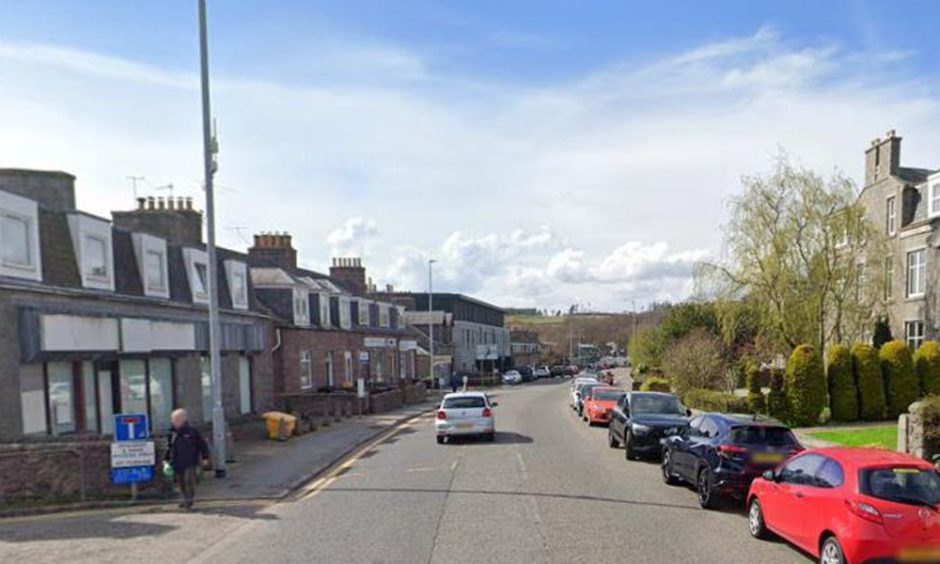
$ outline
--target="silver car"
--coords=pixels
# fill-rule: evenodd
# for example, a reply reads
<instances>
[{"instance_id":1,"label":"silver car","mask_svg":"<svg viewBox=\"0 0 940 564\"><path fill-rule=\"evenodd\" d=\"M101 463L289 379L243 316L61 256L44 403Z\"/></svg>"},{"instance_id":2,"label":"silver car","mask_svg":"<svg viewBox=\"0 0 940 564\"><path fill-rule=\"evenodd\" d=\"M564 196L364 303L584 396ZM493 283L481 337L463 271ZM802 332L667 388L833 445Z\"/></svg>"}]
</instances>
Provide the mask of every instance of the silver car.
<instances>
[{"instance_id":1,"label":"silver car","mask_svg":"<svg viewBox=\"0 0 940 564\"><path fill-rule=\"evenodd\" d=\"M459 392L445 395L437 413L435 424L437 444L442 444L448 437L474 435L482 436L487 440L491 442L495 440L495 420L492 409L498 404L490 400L486 393L478 392Z\"/></svg>"},{"instance_id":2,"label":"silver car","mask_svg":"<svg viewBox=\"0 0 940 564\"><path fill-rule=\"evenodd\" d=\"M577 410L577 407L580 401L581 391L582 384L598 384L598 381L592 377L579 377L574 380L571 385L569 395L569 405L573 410Z\"/></svg>"}]
</instances>

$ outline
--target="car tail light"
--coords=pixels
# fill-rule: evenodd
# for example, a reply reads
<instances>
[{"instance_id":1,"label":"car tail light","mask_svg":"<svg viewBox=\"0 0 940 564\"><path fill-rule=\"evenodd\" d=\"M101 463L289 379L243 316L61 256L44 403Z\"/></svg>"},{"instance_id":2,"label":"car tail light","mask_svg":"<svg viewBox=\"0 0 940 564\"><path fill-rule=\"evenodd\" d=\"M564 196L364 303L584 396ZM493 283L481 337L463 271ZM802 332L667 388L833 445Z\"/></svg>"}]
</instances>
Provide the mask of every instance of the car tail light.
<instances>
[{"instance_id":1,"label":"car tail light","mask_svg":"<svg viewBox=\"0 0 940 564\"><path fill-rule=\"evenodd\" d=\"M726 458L737 458L741 457L749 451L746 448L734 445L727 444L723 444L718 447L720 455Z\"/></svg>"},{"instance_id":2,"label":"car tail light","mask_svg":"<svg viewBox=\"0 0 940 564\"><path fill-rule=\"evenodd\" d=\"M445 420L447 419L447 415L445 410L439 410L437 413L437 419L440 420Z\"/></svg>"},{"instance_id":3,"label":"car tail light","mask_svg":"<svg viewBox=\"0 0 940 564\"><path fill-rule=\"evenodd\" d=\"M855 500L847 499L845 502L846 506L852 513L865 520L873 523L882 524L883 520L881 515L877 508L868 503Z\"/></svg>"},{"instance_id":4,"label":"car tail light","mask_svg":"<svg viewBox=\"0 0 940 564\"><path fill-rule=\"evenodd\" d=\"M481 415L483 417L491 417L492 414L490 408L483 408Z\"/></svg>"}]
</instances>

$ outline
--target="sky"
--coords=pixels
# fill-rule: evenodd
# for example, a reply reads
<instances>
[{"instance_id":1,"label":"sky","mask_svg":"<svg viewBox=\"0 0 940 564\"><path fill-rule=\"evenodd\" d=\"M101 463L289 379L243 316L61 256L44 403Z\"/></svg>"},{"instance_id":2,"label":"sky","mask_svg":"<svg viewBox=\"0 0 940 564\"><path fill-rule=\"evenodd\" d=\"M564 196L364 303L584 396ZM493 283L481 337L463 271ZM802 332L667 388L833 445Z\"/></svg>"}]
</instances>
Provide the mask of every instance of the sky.
<instances>
[{"instance_id":1,"label":"sky","mask_svg":"<svg viewBox=\"0 0 940 564\"><path fill-rule=\"evenodd\" d=\"M785 2L469 1L389 1L208 0L213 111L221 147L216 182L219 243L243 251L258 231L290 231L303 266L326 272L332 256L360 256L377 286L426 292L428 259L434 259L434 290L464 292L503 306L623 311L655 301L685 299L692 290L691 275L695 263L720 257L729 199L741 191L741 176L765 173L781 151L824 174L838 170L861 182L864 148L891 128L904 138L902 164L940 169L940 35L934 31L940 2L791 1ZM76 175L79 208L102 215L135 206L131 176L139 176L138 195L167 195L203 197L196 1L0 0L0 166L64 170Z\"/></svg>"}]
</instances>

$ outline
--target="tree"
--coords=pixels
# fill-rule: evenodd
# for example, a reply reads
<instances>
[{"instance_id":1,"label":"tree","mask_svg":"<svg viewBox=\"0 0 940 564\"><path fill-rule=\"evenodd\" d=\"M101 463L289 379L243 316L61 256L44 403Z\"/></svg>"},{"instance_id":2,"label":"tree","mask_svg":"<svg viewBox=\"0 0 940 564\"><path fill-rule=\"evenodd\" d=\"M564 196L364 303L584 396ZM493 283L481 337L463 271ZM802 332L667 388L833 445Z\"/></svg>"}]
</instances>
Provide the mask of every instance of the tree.
<instances>
[{"instance_id":1,"label":"tree","mask_svg":"<svg viewBox=\"0 0 940 564\"><path fill-rule=\"evenodd\" d=\"M914 369L913 360L910 350L904 342L899 340L894 340L883 345L879 351L879 357L884 381L886 404L886 417L893 419L906 412L910 404L917 400L920 394L920 388Z\"/></svg>"},{"instance_id":2,"label":"tree","mask_svg":"<svg viewBox=\"0 0 940 564\"><path fill-rule=\"evenodd\" d=\"M752 413L761 413L766 411L766 401L761 387L760 370L755 364L749 364L746 368L746 379L749 392L747 398L748 405Z\"/></svg>"},{"instance_id":3,"label":"tree","mask_svg":"<svg viewBox=\"0 0 940 564\"><path fill-rule=\"evenodd\" d=\"M728 365L721 340L706 329L700 327L693 330L684 337L670 345L663 356L662 368L679 396L691 389L719 389L724 387L724 376Z\"/></svg>"},{"instance_id":4,"label":"tree","mask_svg":"<svg viewBox=\"0 0 940 564\"><path fill-rule=\"evenodd\" d=\"M852 358L850 350L845 345L834 345L829 349L827 375L832 420L843 422L855 421L858 417L858 393L853 375Z\"/></svg>"},{"instance_id":5,"label":"tree","mask_svg":"<svg viewBox=\"0 0 940 564\"><path fill-rule=\"evenodd\" d=\"M860 343L852 347L851 351L853 363L853 374L858 391L859 403L859 414L862 419L868 421L876 421L884 418L885 412L885 389L877 349L869 345Z\"/></svg>"},{"instance_id":6,"label":"tree","mask_svg":"<svg viewBox=\"0 0 940 564\"><path fill-rule=\"evenodd\" d=\"M770 390L767 398L768 414L772 417L781 421L785 421L789 419L789 412L786 393L784 387L784 374L778 369L775 368L771 370L770 379Z\"/></svg>"},{"instance_id":7,"label":"tree","mask_svg":"<svg viewBox=\"0 0 940 564\"><path fill-rule=\"evenodd\" d=\"M860 337L870 325L871 313L880 301L882 277L875 275L876 265L881 263L884 245L882 236L866 217L852 181L839 173L826 180L810 170L792 164L785 156L780 156L770 176L747 177L743 181L745 192L731 201L731 221L724 229L728 262L707 265L696 273L707 278L707 285L730 300L745 296L760 309L764 328L782 345L793 348L802 343L811 343L820 351L827 342L837 342Z\"/></svg>"},{"instance_id":8,"label":"tree","mask_svg":"<svg viewBox=\"0 0 940 564\"><path fill-rule=\"evenodd\" d=\"M657 368L661 366L663 353L667 345L667 342L663 334L656 328L649 327L640 329L630 340L629 345L629 352L631 361L634 367Z\"/></svg>"},{"instance_id":9,"label":"tree","mask_svg":"<svg viewBox=\"0 0 940 564\"><path fill-rule=\"evenodd\" d=\"M813 346L804 344L795 348L787 363L785 381L785 387L791 423L798 426L809 426L818 424L820 415L826 404L826 381L822 358Z\"/></svg>"},{"instance_id":10,"label":"tree","mask_svg":"<svg viewBox=\"0 0 940 564\"><path fill-rule=\"evenodd\" d=\"M930 340L924 342L916 351L913 358L915 369L921 389L921 393L927 395L935 395L940 394L940 346L936 341Z\"/></svg>"}]
</instances>

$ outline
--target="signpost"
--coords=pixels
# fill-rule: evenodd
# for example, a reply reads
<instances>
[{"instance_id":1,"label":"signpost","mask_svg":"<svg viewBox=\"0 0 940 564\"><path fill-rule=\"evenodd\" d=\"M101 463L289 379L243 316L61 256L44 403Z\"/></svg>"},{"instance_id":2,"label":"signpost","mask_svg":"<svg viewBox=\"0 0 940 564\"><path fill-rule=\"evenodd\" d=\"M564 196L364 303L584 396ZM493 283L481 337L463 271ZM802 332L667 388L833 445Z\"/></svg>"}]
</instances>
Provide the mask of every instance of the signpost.
<instances>
[{"instance_id":1,"label":"signpost","mask_svg":"<svg viewBox=\"0 0 940 564\"><path fill-rule=\"evenodd\" d=\"M130 484L133 499L137 498L137 483L153 481L154 475L155 453L154 441L150 440L148 415L144 414L115 414L114 419L114 441L111 445L111 482L117 485Z\"/></svg>"}]
</instances>

